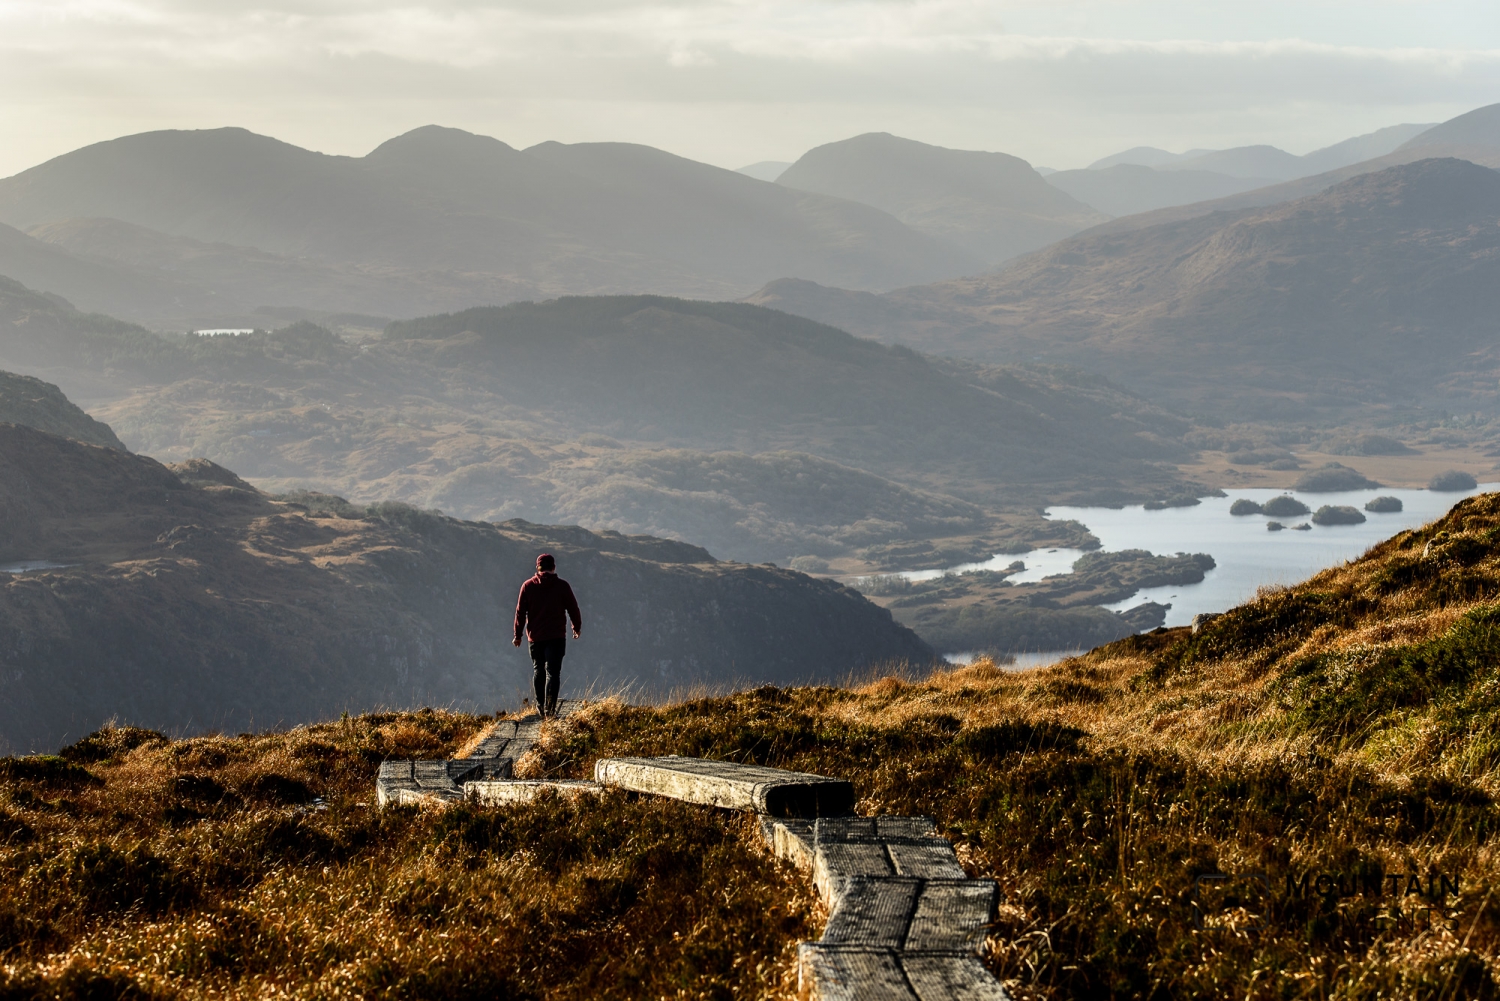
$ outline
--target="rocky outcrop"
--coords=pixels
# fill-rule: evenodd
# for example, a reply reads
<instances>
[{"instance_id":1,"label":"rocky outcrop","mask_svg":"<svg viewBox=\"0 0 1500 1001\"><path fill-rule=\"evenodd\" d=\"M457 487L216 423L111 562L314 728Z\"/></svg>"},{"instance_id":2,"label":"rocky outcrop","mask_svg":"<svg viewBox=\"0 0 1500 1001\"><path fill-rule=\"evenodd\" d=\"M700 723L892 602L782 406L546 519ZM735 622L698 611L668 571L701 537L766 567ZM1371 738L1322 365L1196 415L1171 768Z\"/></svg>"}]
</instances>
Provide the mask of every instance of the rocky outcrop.
<instances>
[{"instance_id":1,"label":"rocky outcrop","mask_svg":"<svg viewBox=\"0 0 1500 1001\"><path fill-rule=\"evenodd\" d=\"M125 447L108 425L91 417L67 398L58 387L33 377L0 371L0 422L17 424L32 427L88 443L124 451Z\"/></svg>"}]
</instances>

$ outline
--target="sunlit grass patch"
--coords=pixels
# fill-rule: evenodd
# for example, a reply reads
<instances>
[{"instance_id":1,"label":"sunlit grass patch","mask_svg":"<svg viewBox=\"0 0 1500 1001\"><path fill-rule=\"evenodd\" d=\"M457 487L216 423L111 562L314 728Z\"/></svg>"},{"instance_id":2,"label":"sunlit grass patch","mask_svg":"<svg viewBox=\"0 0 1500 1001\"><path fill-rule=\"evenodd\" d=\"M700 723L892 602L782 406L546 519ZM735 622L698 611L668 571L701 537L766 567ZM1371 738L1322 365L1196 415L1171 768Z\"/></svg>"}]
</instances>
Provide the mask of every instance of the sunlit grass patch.
<instances>
[{"instance_id":1,"label":"sunlit grass patch","mask_svg":"<svg viewBox=\"0 0 1500 1001\"><path fill-rule=\"evenodd\" d=\"M1483 496L1461 503L1447 523L1404 535L1297 588L1276 588L1198 630L1158 630L1043 669L1014 672L985 661L921 676L860 677L852 687L758 688L637 707L609 698L545 727L525 766L530 774L583 779L602 755L684 754L848 777L862 813L931 814L971 874L999 881L1003 902L983 956L1018 998L1133 997L1416 999L1495 998L1500 938L1500 668L1500 604L1473 595L1490 593L1500 502ZM373 809L373 776L382 757L444 757L475 741L488 719L431 711L360 716L283 733L170 741L143 731L105 730L56 758L7 759L0 780L0 997L515 997L790 997L794 943L817 936L822 918L804 877L770 858L749 819L690 805L619 794L506 808ZM1385 571L1429 558L1449 570L1409 572L1393 590Z\"/></svg>"}]
</instances>

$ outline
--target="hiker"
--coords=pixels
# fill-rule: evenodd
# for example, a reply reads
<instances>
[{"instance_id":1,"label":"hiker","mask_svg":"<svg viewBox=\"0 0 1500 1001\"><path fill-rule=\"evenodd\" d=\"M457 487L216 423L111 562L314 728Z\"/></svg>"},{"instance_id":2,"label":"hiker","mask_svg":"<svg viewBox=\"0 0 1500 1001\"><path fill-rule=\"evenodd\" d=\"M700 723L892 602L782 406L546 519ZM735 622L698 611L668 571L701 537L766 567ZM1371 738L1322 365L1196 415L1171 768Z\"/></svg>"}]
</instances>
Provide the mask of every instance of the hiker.
<instances>
[{"instance_id":1,"label":"hiker","mask_svg":"<svg viewBox=\"0 0 1500 1001\"><path fill-rule=\"evenodd\" d=\"M524 630L529 642L529 649L534 668L533 685L537 706L543 718L555 717L559 690L562 663L566 650L566 621L571 618L573 638L581 636L581 612L570 585L556 574L554 556L543 552L536 559L536 574L521 586L515 614L513 646L520 647Z\"/></svg>"}]
</instances>

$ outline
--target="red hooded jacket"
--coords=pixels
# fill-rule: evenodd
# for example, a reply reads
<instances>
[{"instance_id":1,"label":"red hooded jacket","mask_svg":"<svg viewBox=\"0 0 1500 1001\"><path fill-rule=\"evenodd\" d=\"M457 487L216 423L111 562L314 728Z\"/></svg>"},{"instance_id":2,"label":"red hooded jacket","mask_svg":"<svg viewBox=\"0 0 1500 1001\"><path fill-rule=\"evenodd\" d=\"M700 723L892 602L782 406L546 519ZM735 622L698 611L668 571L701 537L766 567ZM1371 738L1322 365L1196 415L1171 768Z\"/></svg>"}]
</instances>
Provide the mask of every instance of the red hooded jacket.
<instances>
[{"instance_id":1,"label":"red hooded jacket","mask_svg":"<svg viewBox=\"0 0 1500 1001\"><path fill-rule=\"evenodd\" d=\"M539 571L524 583L519 592L514 623L514 639L519 642L524 632L531 642L566 638L567 619L571 618L573 630L581 630L581 615L577 601L569 584L554 572Z\"/></svg>"}]
</instances>

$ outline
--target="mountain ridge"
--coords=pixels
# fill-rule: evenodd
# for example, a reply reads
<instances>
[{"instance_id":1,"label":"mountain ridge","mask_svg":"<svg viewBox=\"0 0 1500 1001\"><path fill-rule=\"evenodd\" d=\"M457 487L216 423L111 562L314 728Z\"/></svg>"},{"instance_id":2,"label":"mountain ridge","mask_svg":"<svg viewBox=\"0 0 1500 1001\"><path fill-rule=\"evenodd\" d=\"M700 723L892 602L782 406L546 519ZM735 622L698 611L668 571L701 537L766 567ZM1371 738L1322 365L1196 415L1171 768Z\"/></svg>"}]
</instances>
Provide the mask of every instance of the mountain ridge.
<instances>
[{"instance_id":1,"label":"mountain ridge","mask_svg":"<svg viewBox=\"0 0 1500 1001\"><path fill-rule=\"evenodd\" d=\"M1108 369L1115 378L1180 407L1261 416L1347 411L1372 397L1444 406L1443 400L1486 406L1490 350L1482 333L1496 304L1489 247L1500 238L1500 173L1456 158L1435 158L1364 173L1302 200L1120 229L1107 226L1086 231L991 275L868 297L783 282L752 299L925 350L998 361L1021 355Z\"/></svg>"},{"instance_id":2,"label":"mountain ridge","mask_svg":"<svg viewBox=\"0 0 1500 1001\"><path fill-rule=\"evenodd\" d=\"M270 298L289 293L285 282L245 279L226 310L273 306L404 315L569 292L652 291L703 296L742 294L790 270L860 287L888 287L975 270L976 260L868 205L789 189L646 147L620 143L540 144L520 151L490 137L430 125L390 139L363 157L328 156L238 128L144 133L86 146L0 181L0 222L24 231L85 219L110 219L172 237L235 248L245 258L269 256L306 275L291 303ZM377 309L350 302L346 292L320 293L317 278L335 283L333 272L350 272L368 292L378 279L393 282ZM190 286L202 300L215 288L210 276L137 269L160 283ZM129 317L145 315L137 303L73 292L92 306ZM410 308L399 308L398 292L413 286ZM171 294L161 293L157 312L170 314Z\"/></svg>"},{"instance_id":3,"label":"mountain ridge","mask_svg":"<svg viewBox=\"0 0 1500 1001\"><path fill-rule=\"evenodd\" d=\"M967 250L979 263L993 265L1103 220L1101 213L1046 182L1025 160L1004 153L950 149L882 133L868 133L812 148L776 178L778 185L856 200L884 210L917 229Z\"/></svg>"}]
</instances>

